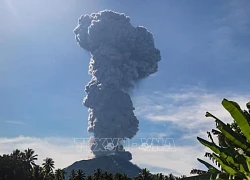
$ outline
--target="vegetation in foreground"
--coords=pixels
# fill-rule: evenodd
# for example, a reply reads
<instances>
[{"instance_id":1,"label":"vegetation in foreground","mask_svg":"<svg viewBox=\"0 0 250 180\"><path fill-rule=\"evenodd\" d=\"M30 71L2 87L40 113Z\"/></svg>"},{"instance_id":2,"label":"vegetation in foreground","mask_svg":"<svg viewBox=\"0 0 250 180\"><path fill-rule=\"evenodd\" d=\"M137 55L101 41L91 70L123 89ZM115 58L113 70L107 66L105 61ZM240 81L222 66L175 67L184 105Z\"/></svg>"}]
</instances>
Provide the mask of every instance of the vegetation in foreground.
<instances>
[{"instance_id":1,"label":"vegetation in foreground","mask_svg":"<svg viewBox=\"0 0 250 180\"><path fill-rule=\"evenodd\" d=\"M224 99L222 102L223 107L228 111L234 120L232 124L226 124L211 113L207 112L205 117L212 117L216 123L216 128L219 130L212 129L212 134L217 135L218 141L218 146L214 141L212 137L211 132L207 132L210 141L197 137L198 141L202 144L210 149L213 153L206 152L204 156L216 163L217 167L215 167L209 163L198 158L198 161L205 165L209 169L206 171L194 169L191 172L191 174L198 174L202 175L206 174L210 174L210 178L211 180L215 179L219 180L228 179L237 179L241 180L245 179L250 180L250 116L250 102L246 104L248 111L241 109L239 105L235 102Z\"/></svg>"}]
</instances>

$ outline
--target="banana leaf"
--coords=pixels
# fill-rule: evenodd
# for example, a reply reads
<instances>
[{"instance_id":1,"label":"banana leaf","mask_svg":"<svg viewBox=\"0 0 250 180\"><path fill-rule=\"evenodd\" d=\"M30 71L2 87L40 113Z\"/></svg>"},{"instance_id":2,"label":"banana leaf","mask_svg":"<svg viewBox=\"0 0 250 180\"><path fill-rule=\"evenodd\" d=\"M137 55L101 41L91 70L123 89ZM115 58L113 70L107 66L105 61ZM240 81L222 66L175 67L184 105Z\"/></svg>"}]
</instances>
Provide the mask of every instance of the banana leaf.
<instances>
[{"instance_id":1,"label":"banana leaf","mask_svg":"<svg viewBox=\"0 0 250 180\"><path fill-rule=\"evenodd\" d=\"M226 162L236 169L237 169L241 172L248 171L246 172L250 172L248 170L247 164L244 162L238 163L237 159L235 158L238 154L232 149L225 148L221 148L215 144L198 137L197 138L200 142L201 143L209 148L221 157Z\"/></svg>"},{"instance_id":2,"label":"banana leaf","mask_svg":"<svg viewBox=\"0 0 250 180\"><path fill-rule=\"evenodd\" d=\"M250 169L250 157L243 155L245 157L248 168ZM250 173L249 172L250 171L246 172L248 177L249 177L250 180Z\"/></svg>"},{"instance_id":3,"label":"banana leaf","mask_svg":"<svg viewBox=\"0 0 250 180\"><path fill-rule=\"evenodd\" d=\"M246 178L246 177L243 173L239 172L235 169L233 167L220 157L218 156L214 153L212 154L215 159L219 162L223 170L224 170L231 175L234 175Z\"/></svg>"},{"instance_id":4,"label":"banana leaf","mask_svg":"<svg viewBox=\"0 0 250 180\"><path fill-rule=\"evenodd\" d=\"M198 161L203 164L208 168L209 173L220 173L220 170L219 170L212 165L203 160L202 160L198 158L197 159Z\"/></svg>"},{"instance_id":5,"label":"banana leaf","mask_svg":"<svg viewBox=\"0 0 250 180\"><path fill-rule=\"evenodd\" d=\"M238 125L245 137L247 138L248 142L250 142L250 127L246 117L244 113L241 109L239 105L235 102L231 101L226 100L228 99L223 99L222 104L225 109L229 112Z\"/></svg>"},{"instance_id":6,"label":"banana leaf","mask_svg":"<svg viewBox=\"0 0 250 180\"><path fill-rule=\"evenodd\" d=\"M220 151L219 148L220 150L219 146L218 146L214 143L212 143L203 139L199 137L197 137L198 141L205 146L206 146L212 150L214 152L218 154L220 153Z\"/></svg>"},{"instance_id":7,"label":"banana leaf","mask_svg":"<svg viewBox=\"0 0 250 180\"><path fill-rule=\"evenodd\" d=\"M206 146L211 149L214 153L218 154L223 158L224 158L231 164L237 167L240 165L236 163L235 162L235 161L233 157L231 156L235 154L232 154L232 152L228 151L225 149L221 148L214 143L207 141L199 137L197 137L198 141L205 146Z\"/></svg>"},{"instance_id":8,"label":"banana leaf","mask_svg":"<svg viewBox=\"0 0 250 180\"><path fill-rule=\"evenodd\" d=\"M223 134L227 139L228 140L230 141L238 147L250 154L250 144L247 142L234 131L224 123L216 117L210 113L208 112L206 112L206 117L211 117L215 119L216 121L217 127Z\"/></svg>"}]
</instances>

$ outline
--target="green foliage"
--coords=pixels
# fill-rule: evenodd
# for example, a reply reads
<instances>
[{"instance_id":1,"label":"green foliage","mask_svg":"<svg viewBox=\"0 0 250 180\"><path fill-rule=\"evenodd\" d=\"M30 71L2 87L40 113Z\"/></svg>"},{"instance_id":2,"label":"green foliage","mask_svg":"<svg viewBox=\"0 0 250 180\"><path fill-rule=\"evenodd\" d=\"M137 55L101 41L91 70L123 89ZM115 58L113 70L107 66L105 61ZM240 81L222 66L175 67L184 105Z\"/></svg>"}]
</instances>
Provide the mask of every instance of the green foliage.
<instances>
[{"instance_id":1,"label":"green foliage","mask_svg":"<svg viewBox=\"0 0 250 180\"><path fill-rule=\"evenodd\" d=\"M198 161L203 164L208 168L208 172L211 173L218 173L221 171L217 169L217 168L210 164L205 161L201 160L202 159L197 158Z\"/></svg>"},{"instance_id":2,"label":"green foliage","mask_svg":"<svg viewBox=\"0 0 250 180\"><path fill-rule=\"evenodd\" d=\"M222 102L223 107L229 112L237 124L240 128L240 129L244 135L247 139L248 143L250 140L250 128L249 124L250 118L249 119L250 115L247 111L242 111L239 105L235 102L224 99Z\"/></svg>"},{"instance_id":3,"label":"green foliage","mask_svg":"<svg viewBox=\"0 0 250 180\"><path fill-rule=\"evenodd\" d=\"M45 162L41 165L43 165L44 175L44 179L49 180L54 178L53 170L54 168L54 160L52 158L48 158L48 157L42 161L44 161Z\"/></svg>"},{"instance_id":4,"label":"green foliage","mask_svg":"<svg viewBox=\"0 0 250 180\"><path fill-rule=\"evenodd\" d=\"M208 112L206 113L206 117L211 117L215 119L216 125L217 130L212 129L212 133L217 136L219 141L219 145L216 145L213 140L210 133L208 133L209 137L212 142L206 140L199 137L197 137L199 142L213 151L213 153L206 153L207 157L208 157L220 165L221 170L219 170L210 164L202 160L197 159L202 163L209 169L206 173L217 173L217 178L209 178L212 179L228 179L232 178L237 179L246 179L250 180L250 124L250 116L249 111L241 110L240 106L235 102L224 99L222 102L223 107L229 112L234 120L232 124L226 124L212 114ZM250 101L247 105L247 108L250 109Z\"/></svg>"}]
</instances>

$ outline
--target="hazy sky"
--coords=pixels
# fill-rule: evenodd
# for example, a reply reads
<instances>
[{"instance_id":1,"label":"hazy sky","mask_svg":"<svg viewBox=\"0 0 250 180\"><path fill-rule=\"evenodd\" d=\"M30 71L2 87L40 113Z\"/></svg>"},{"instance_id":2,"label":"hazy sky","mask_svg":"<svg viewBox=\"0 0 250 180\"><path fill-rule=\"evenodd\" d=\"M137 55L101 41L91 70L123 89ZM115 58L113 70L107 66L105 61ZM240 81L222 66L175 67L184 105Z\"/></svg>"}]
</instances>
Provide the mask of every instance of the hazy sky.
<instances>
[{"instance_id":1,"label":"hazy sky","mask_svg":"<svg viewBox=\"0 0 250 180\"><path fill-rule=\"evenodd\" d=\"M140 131L133 141L139 142L141 138L155 137L174 138L176 152L148 152L135 148L131 148L134 157L133 162L142 167L148 167L151 171L171 172L188 175L189 171L200 166L196 159L198 157L203 158L205 150L196 139L197 134L205 138L206 132L215 126L212 120L204 117L205 112L209 111L221 118L230 121L230 117L220 104L223 98L239 102L244 109L244 104L250 100L249 90L250 44L250 1L246 0L229 1L225 0L176 1L172 0L55 0L0 0L0 123L0 154L10 152L16 148L32 148L38 153L41 160L46 156L54 157L57 167L65 167L77 160L87 158L87 152L76 152L73 142L73 138L85 138L91 135L86 131L88 114L87 109L82 104L82 100L85 95L84 88L91 77L88 73L89 54L78 46L74 37L73 30L77 24L78 17L83 14L88 14L106 9L124 13L131 18L131 22L135 26L143 25L154 35L156 47L161 51L162 59L157 73L139 82L131 93L137 116L140 121Z\"/></svg>"}]
</instances>

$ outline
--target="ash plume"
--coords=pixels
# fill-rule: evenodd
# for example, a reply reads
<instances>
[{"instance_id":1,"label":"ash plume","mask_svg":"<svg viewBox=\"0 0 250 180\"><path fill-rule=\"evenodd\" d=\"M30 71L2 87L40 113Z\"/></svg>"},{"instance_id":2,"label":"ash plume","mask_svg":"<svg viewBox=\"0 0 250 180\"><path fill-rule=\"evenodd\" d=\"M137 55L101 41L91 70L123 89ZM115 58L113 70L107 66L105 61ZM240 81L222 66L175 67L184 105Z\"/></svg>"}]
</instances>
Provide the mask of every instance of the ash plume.
<instances>
[{"instance_id":1,"label":"ash plume","mask_svg":"<svg viewBox=\"0 0 250 180\"><path fill-rule=\"evenodd\" d=\"M134 137L138 131L139 122L133 111L135 110L129 94L127 90L134 87L133 82L146 77L156 72L158 68L158 63L161 59L160 52L154 45L154 40L152 34L145 28L141 26L135 27L131 25L129 16L108 10L104 10L90 15L83 15L79 18L77 27L73 30L77 41L80 46L91 54L89 66L89 74L93 76L91 80L85 87L86 96L83 103L89 110L88 127L88 131L93 133L91 149L95 157L107 155L113 153L131 159L132 157L130 153L124 150L121 141L128 138L130 139ZM115 145L108 148L104 148L111 143ZM109 138L107 140L100 138Z\"/></svg>"}]
</instances>

